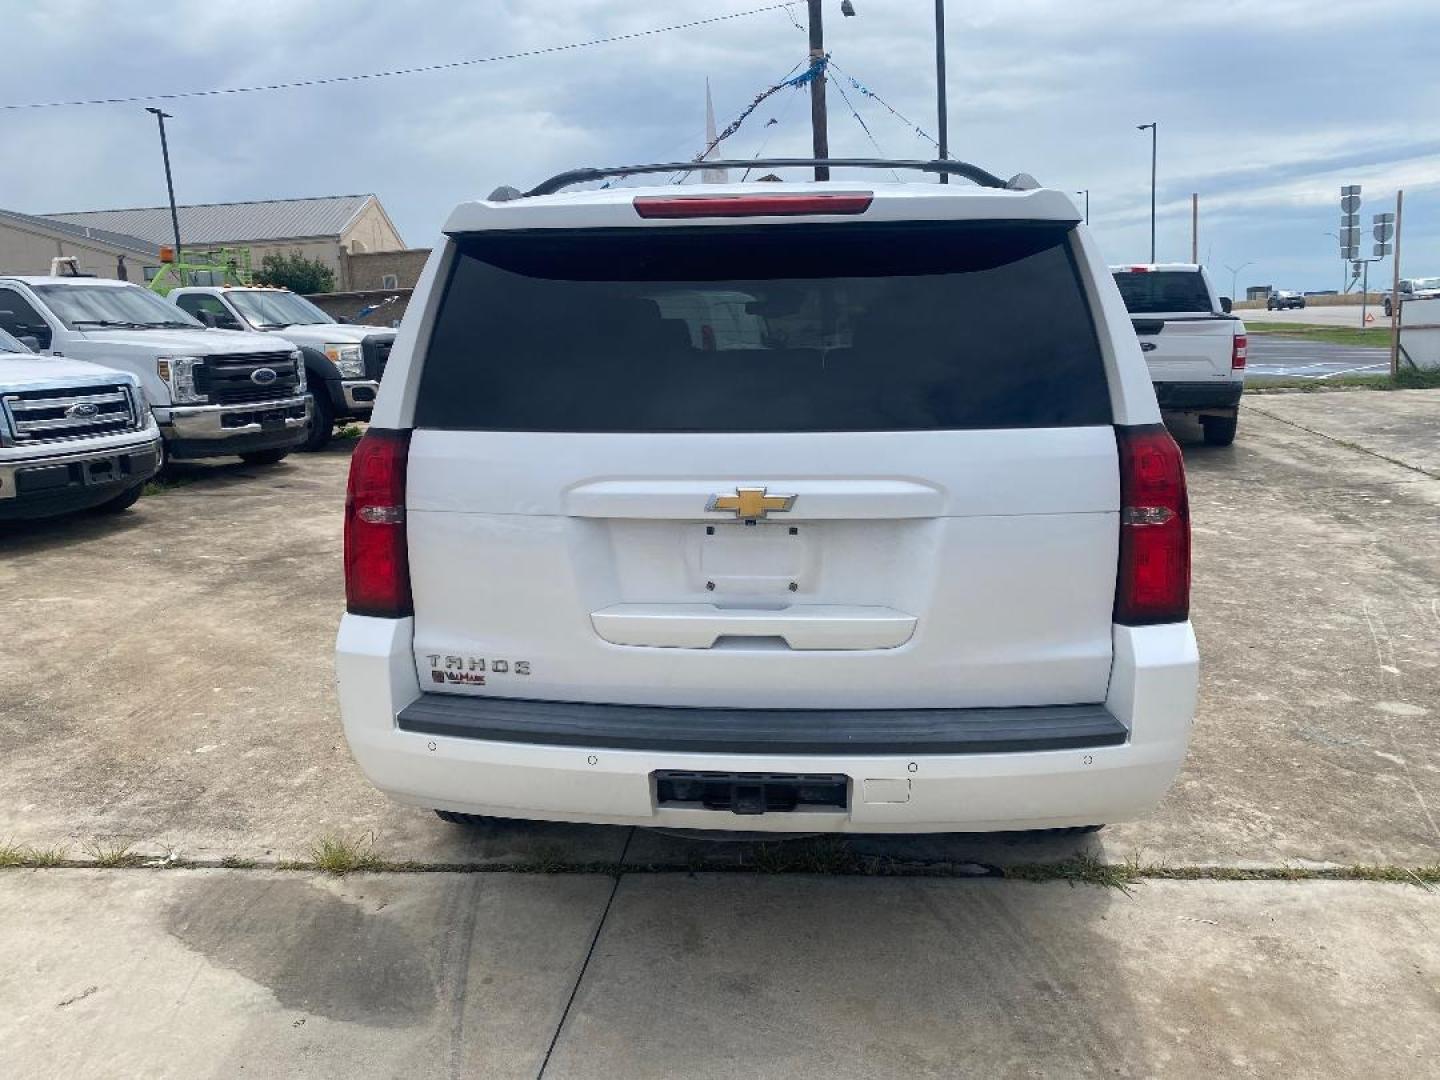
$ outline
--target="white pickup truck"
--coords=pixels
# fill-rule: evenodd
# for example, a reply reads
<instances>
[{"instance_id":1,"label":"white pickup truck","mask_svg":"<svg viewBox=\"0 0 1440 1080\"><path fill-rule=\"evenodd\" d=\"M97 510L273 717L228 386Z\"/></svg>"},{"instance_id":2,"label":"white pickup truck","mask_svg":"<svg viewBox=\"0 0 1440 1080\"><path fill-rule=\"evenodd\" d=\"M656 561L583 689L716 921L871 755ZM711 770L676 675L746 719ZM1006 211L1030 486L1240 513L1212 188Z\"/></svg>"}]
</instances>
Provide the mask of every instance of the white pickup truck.
<instances>
[{"instance_id":1,"label":"white pickup truck","mask_svg":"<svg viewBox=\"0 0 1440 1080\"><path fill-rule=\"evenodd\" d=\"M1147 361L1158 403L1163 412L1194 414L1201 423L1207 445L1229 446L1235 438L1247 356L1246 325L1230 313L1230 299L1219 297L1202 265L1175 263L1111 267Z\"/></svg>"},{"instance_id":2,"label":"white pickup truck","mask_svg":"<svg viewBox=\"0 0 1440 1080\"><path fill-rule=\"evenodd\" d=\"M116 280L68 276L0 277L0 327L40 352L49 352L118 368L136 376L161 432L169 458L202 458L235 454L251 464L274 464L305 440L310 420L303 359L293 344L275 336L212 330L144 288Z\"/></svg>"},{"instance_id":3,"label":"white pickup truck","mask_svg":"<svg viewBox=\"0 0 1440 1080\"><path fill-rule=\"evenodd\" d=\"M146 481L158 470L161 459L161 438L134 376L93 364L57 357L38 356L14 337L0 330L0 521L46 517L89 508L118 513L136 502Z\"/></svg>"},{"instance_id":4,"label":"white pickup truck","mask_svg":"<svg viewBox=\"0 0 1440 1080\"><path fill-rule=\"evenodd\" d=\"M173 289L167 297L174 305L215 328L278 334L301 348L315 408L306 449L318 450L329 442L336 422L350 419L369 420L396 333L393 329L340 323L310 301L286 289L254 286L195 286Z\"/></svg>"}]
</instances>

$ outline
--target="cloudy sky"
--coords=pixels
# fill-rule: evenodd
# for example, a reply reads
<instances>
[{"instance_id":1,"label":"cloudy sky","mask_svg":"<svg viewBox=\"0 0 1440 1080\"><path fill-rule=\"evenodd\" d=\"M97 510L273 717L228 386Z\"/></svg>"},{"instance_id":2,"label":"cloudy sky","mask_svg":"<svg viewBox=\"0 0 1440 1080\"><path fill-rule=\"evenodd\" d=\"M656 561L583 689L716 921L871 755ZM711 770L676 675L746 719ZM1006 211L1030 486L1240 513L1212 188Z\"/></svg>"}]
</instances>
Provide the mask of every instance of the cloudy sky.
<instances>
[{"instance_id":1,"label":"cloudy sky","mask_svg":"<svg viewBox=\"0 0 1440 1080\"><path fill-rule=\"evenodd\" d=\"M1192 0L950 0L949 17L950 152L1003 175L1026 170L1053 188L1091 190L1092 223L1111 261L1136 261L1148 255L1150 142L1134 125L1159 120L1159 258L1189 258L1189 193L1201 194L1200 252L1226 293L1236 266L1240 282L1313 289L1338 287L1342 271L1335 242L1340 184L1364 185L1363 223L1406 189L1405 274L1440 274L1440 6L1411 0ZM804 3L780 10L613 44L427 73L306 88L166 101L179 201L204 202L362 192L377 193L410 245L429 246L452 205L506 183L525 186L567 166L687 158L703 146L704 81L710 79L720 126L805 57ZM765 6L768 0L529 0L393 0L363 7L348 0L209 0L205 4L156 5L127 0L53 0L43 4L6 4L0 105L238 87L427 65L574 43ZM0 110L5 166L0 172L0 207L35 213L162 204L165 196L154 121L138 104ZM823 0L833 62L933 136L935 132L931 0L854 0L856 18L841 18L838 0ZM808 110L801 91L785 90L769 99L726 145L731 157L809 153ZM928 156L933 149L912 129L841 80L884 155ZM876 148L831 86L831 148L836 155L871 155Z\"/></svg>"}]
</instances>

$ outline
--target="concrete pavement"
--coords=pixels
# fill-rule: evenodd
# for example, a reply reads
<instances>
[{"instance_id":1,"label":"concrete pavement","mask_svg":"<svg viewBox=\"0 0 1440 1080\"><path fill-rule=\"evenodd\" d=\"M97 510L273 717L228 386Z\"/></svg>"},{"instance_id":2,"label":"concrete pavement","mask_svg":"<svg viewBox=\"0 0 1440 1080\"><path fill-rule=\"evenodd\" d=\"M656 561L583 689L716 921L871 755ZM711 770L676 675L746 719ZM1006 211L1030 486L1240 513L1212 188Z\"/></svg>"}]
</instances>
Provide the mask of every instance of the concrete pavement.
<instances>
[{"instance_id":1,"label":"concrete pavement","mask_svg":"<svg viewBox=\"0 0 1440 1080\"><path fill-rule=\"evenodd\" d=\"M1362 323L1362 307L1359 303L1347 305L1310 305L1303 309L1289 309L1282 311L1269 311L1263 308L1253 309L1236 309L1234 313L1247 322L1264 323L1293 323L1360 328L1364 325L1374 326L1389 325L1380 303L1369 304L1364 311L1374 317L1369 324Z\"/></svg>"},{"instance_id":2,"label":"concrete pavement","mask_svg":"<svg viewBox=\"0 0 1440 1080\"><path fill-rule=\"evenodd\" d=\"M1355 883L1142 883L1131 893L1059 883L683 874L625 876L480 874L360 874L341 880L269 871L0 871L0 950L8 977L0 980L0 1076L54 1078L402 1077L697 1078L821 1076L1190 1077L1205 1075L1364 1078L1433 1076L1440 1040L1440 895L1411 886Z\"/></svg>"},{"instance_id":3,"label":"concrete pavement","mask_svg":"<svg viewBox=\"0 0 1440 1080\"><path fill-rule=\"evenodd\" d=\"M0 755L0 841L58 848L77 858L98 841L203 860L304 858L322 833L362 838L386 859L444 863L612 863L625 846L623 829L497 822L475 831L445 825L426 812L394 806L373 791L351 762L336 718L330 653L342 597L338 548L347 447L343 444L267 471L238 465L194 466L190 483L144 500L118 519L86 518L21 528L0 539L0 593L8 643L0 655ZM1433 723L1440 694L1436 640L1440 579L1434 427L1440 391L1273 396L1246 400L1234 448L1206 448L1194 428L1179 429L1187 453L1195 540L1194 616L1203 662L1200 713L1189 760L1169 798L1154 815L1081 841L1028 837L868 839L862 850L906 861L1034 862L1088 850L1109 858L1212 864L1278 863L1286 860L1430 864L1440 859L1440 729ZM673 865L731 864L741 847L644 834L628 857Z\"/></svg>"}]
</instances>

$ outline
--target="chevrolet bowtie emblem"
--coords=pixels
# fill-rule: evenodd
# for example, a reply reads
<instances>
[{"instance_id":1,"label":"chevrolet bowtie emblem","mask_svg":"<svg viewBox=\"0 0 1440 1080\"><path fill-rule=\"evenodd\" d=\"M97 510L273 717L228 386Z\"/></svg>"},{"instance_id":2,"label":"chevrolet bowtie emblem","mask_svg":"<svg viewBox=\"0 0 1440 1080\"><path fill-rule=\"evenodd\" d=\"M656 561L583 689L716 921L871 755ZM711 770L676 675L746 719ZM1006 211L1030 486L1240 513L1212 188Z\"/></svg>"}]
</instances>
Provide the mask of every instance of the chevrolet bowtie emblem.
<instances>
[{"instance_id":1,"label":"chevrolet bowtie emblem","mask_svg":"<svg viewBox=\"0 0 1440 1080\"><path fill-rule=\"evenodd\" d=\"M734 495L713 495L705 508L709 512L733 512L738 519L747 520L763 519L771 512L785 512L791 509L796 499L795 495L769 495L765 487L738 487Z\"/></svg>"}]
</instances>

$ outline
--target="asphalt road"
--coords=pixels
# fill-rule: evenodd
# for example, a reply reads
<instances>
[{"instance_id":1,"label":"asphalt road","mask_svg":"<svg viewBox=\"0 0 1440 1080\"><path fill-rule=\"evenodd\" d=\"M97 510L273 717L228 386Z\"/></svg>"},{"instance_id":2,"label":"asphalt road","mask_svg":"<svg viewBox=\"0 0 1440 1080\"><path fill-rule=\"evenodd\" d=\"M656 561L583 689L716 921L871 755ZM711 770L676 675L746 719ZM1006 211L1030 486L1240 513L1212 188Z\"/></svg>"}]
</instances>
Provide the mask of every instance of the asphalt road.
<instances>
[{"instance_id":1,"label":"asphalt road","mask_svg":"<svg viewBox=\"0 0 1440 1080\"><path fill-rule=\"evenodd\" d=\"M1374 374L1389 371L1389 350L1382 348L1342 345L1319 341L1251 334L1248 340L1247 382L1263 382L1267 379L1282 378L1326 379L1343 374Z\"/></svg>"}]
</instances>

